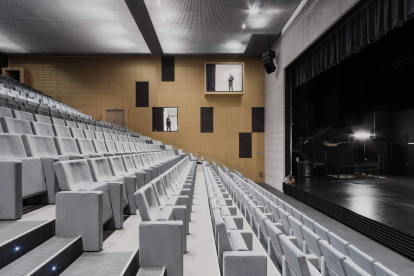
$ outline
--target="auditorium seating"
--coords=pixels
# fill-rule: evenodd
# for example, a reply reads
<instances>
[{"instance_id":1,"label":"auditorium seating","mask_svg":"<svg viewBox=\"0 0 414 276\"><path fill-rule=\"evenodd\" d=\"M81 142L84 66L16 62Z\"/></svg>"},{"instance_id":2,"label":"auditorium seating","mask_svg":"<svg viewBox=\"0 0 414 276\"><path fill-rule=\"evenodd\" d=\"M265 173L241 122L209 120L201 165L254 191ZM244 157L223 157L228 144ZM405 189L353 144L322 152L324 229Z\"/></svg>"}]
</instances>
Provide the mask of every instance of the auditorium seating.
<instances>
[{"instance_id":1,"label":"auditorium seating","mask_svg":"<svg viewBox=\"0 0 414 276\"><path fill-rule=\"evenodd\" d=\"M281 268L283 275L327 275L392 276L397 275L356 247L321 225L290 205L253 182L247 179L237 171L231 172L225 167L221 168L215 164L211 166L204 160L203 169L210 167L213 172L213 178L225 188L249 223L273 262Z\"/></svg>"}]
</instances>

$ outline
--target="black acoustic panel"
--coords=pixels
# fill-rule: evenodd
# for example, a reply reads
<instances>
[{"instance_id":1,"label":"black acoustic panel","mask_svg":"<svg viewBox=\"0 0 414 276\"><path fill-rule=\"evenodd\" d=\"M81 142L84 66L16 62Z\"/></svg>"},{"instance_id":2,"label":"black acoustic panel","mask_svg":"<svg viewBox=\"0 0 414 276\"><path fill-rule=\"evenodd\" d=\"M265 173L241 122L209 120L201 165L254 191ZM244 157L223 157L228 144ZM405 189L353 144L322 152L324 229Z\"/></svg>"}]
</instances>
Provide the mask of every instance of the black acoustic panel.
<instances>
[{"instance_id":1,"label":"black acoustic panel","mask_svg":"<svg viewBox=\"0 0 414 276\"><path fill-rule=\"evenodd\" d=\"M162 57L162 81L175 81L175 62L174 57Z\"/></svg>"},{"instance_id":2,"label":"black acoustic panel","mask_svg":"<svg viewBox=\"0 0 414 276\"><path fill-rule=\"evenodd\" d=\"M200 119L201 133L210 133L214 131L214 126L213 111L213 107L201 107L200 110Z\"/></svg>"},{"instance_id":3,"label":"black acoustic panel","mask_svg":"<svg viewBox=\"0 0 414 276\"><path fill-rule=\"evenodd\" d=\"M239 158L252 158L252 133L239 133Z\"/></svg>"},{"instance_id":4,"label":"black acoustic panel","mask_svg":"<svg viewBox=\"0 0 414 276\"><path fill-rule=\"evenodd\" d=\"M264 107L252 107L252 132L264 132L265 130L265 126L264 122L265 118L265 112Z\"/></svg>"},{"instance_id":5,"label":"black acoustic panel","mask_svg":"<svg viewBox=\"0 0 414 276\"><path fill-rule=\"evenodd\" d=\"M149 82L136 82L136 107L149 107Z\"/></svg>"},{"instance_id":6,"label":"black acoustic panel","mask_svg":"<svg viewBox=\"0 0 414 276\"><path fill-rule=\"evenodd\" d=\"M414 237L404 233L396 229L358 214L350 210L318 197L307 192L285 183L283 183L283 192L334 218L340 222L348 226L373 239L395 251L413 260L414 260Z\"/></svg>"}]
</instances>

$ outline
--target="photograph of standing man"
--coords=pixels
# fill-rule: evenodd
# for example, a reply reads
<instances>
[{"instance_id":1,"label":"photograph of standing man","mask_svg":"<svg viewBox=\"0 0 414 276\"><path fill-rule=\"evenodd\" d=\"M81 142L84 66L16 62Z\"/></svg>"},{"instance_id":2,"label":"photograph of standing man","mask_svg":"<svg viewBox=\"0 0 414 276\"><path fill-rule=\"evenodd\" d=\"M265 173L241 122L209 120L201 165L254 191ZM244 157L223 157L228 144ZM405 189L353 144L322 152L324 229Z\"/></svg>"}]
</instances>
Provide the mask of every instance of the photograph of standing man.
<instances>
[{"instance_id":1,"label":"photograph of standing man","mask_svg":"<svg viewBox=\"0 0 414 276\"><path fill-rule=\"evenodd\" d=\"M171 131L171 120L169 114L166 120L167 130L167 131Z\"/></svg>"},{"instance_id":2,"label":"photograph of standing man","mask_svg":"<svg viewBox=\"0 0 414 276\"><path fill-rule=\"evenodd\" d=\"M234 78L230 73L229 75L228 83L229 85L229 91L233 91L233 82Z\"/></svg>"}]
</instances>

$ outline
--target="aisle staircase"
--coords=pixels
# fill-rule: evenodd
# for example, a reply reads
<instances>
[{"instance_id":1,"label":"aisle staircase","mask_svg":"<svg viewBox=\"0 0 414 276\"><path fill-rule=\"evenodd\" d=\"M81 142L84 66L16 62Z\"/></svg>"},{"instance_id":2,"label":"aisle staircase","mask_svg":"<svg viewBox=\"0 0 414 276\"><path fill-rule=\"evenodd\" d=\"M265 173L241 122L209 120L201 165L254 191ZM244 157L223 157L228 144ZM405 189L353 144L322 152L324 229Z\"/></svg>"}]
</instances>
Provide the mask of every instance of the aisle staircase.
<instances>
[{"instance_id":1,"label":"aisle staircase","mask_svg":"<svg viewBox=\"0 0 414 276\"><path fill-rule=\"evenodd\" d=\"M306 126L299 131L294 134L292 140L292 151L298 154L302 158L307 161L308 161L314 165L324 165L326 162L325 151L316 151L309 143L310 140L319 139L321 135L328 131L331 127L316 128L313 126Z\"/></svg>"}]
</instances>

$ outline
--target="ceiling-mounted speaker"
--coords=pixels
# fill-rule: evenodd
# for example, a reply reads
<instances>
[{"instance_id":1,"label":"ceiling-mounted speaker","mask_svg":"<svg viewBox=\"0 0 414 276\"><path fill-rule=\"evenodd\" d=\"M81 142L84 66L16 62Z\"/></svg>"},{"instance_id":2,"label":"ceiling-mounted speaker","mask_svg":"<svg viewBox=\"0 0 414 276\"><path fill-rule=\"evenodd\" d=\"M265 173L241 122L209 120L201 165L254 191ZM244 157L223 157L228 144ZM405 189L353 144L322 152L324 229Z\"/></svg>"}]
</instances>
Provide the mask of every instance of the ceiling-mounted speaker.
<instances>
[{"instance_id":1,"label":"ceiling-mounted speaker","mask_svg":"<svg viewBox=\"0 0 414 276\"><path fill-rule=\"evenodd\" d=\"M273 61L274 58L275 60L276 55L275 51L269 50L265 52L264 52L262 56L263 58L263 64L265 69L268 75L269 74L275 72L276 68L277 68Z\"/></svg>"}]
</instances>

